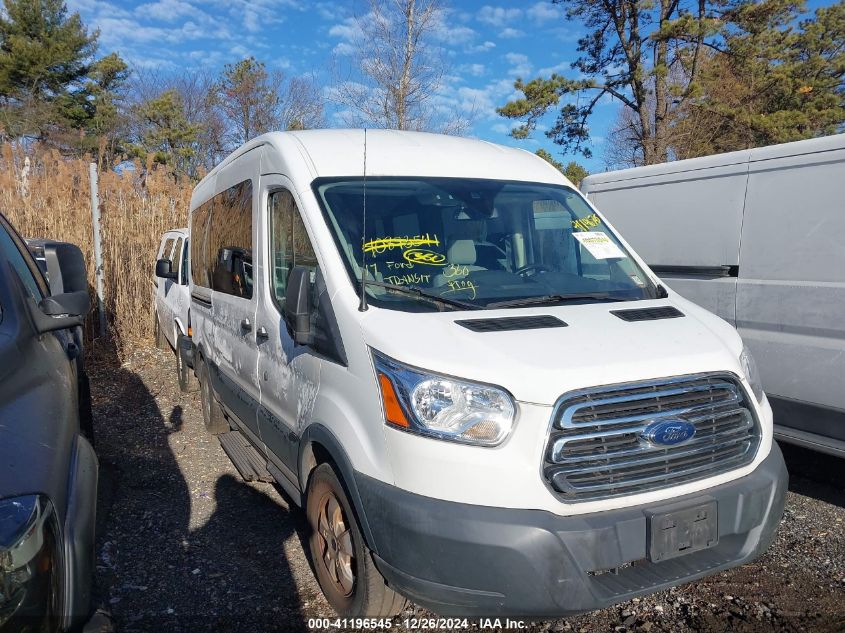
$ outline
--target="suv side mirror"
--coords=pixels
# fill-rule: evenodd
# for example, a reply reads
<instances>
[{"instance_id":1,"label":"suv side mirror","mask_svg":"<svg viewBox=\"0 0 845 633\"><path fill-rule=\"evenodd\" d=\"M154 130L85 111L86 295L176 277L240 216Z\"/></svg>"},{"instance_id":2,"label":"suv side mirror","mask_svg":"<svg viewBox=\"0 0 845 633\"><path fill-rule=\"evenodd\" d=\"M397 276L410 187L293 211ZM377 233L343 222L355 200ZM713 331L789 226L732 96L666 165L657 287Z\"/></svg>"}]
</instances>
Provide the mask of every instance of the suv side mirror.
<instances>
[{"instance_id":1,"label":"suv side mirror","mask_svg":"<svg viewBox=\"0 0 845 633\"><path fill-rule=\"evenodd\" d=\"M296 344L309 344L311 340L311 328L310 324L311 312L311 295L310 272L306 267L296 266L292 270L288 278L285 297L284 318L287 328Z\"/></svg>"},{"instance_id":2,"label":"suv side mirror","mask_svg":"<svg viewBox=\"0 0 845 633\"><path fill-rule=\"evenodd\" d=\"M86 291L77 291L44 297L37 305L34 299L29 298L30 310L37 330L40 334L61 329L71 328L83 325L85 318L91 307L90 297Z\"/></svg>"},{"instance_id":3,"label":"suv side mirror","mask_svg":"<svg viewBox=\"0 0 845 633\"><path fill-rule=\"evenodd\" d=\"M176 279L178 274L172 271L172 262L168 259L160 259L156 261L155 272L155 276L158 277L168 279Z\"/></svg>"}]
</instances>

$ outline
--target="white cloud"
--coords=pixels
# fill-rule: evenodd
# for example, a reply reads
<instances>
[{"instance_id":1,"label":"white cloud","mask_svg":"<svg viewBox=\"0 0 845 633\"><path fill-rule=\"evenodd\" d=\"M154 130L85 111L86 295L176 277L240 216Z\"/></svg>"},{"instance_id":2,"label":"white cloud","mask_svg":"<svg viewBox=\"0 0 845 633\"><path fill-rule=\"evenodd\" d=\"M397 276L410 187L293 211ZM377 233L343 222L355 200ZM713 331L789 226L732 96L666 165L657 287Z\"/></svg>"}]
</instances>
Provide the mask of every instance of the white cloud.
<instances>
[{"instance_id":1,"label":"white cloud","mask_svg":"<svg viewBox=\"0 0 845 633\"><path fill-rule=\"evenodd\" d=\"M158 1L140 5L135 10L135 14L141 18L150 18L156 20L167 22L173 22L183 17L193 16L203 11L182 0L156 0Z\"/></svg>"},{"instance_id":2,"label":"white cloud","mask_svg":"<svg viewBox=\"0 0 845 633\"><path fill-rule=\"evenodd\" d=\"M496 123L490 126L491 131L501 134L506 135L510 133L519 123L515 122L509 123L499 122L501 123Z\"/></svg>"},{"instance_id":3,"label":"white cloud","mask_svg":"<svg viewBox=\"0 0 845 633\"><path fill-rule=\"evenodd\" d=\"M510 99L513 92L512 79L499 79L480 87L462 86L456 87L450 87L442 93L441 98L443 103L458 111L472 115L481 120L497 120L501 117L494 110Z\"/></svg>"},{"instance_id":4,"label":"white cloud","mask_svg":"<svg viewBox=\"0 0 845 633\"><path fill-rule=\"evenodd\" d=\"M465 50L469 53L475 53L486 52L496 47L496 44L493 42L488 40L481 43L483 44L468 46Z\"/></svg>"},{"instance_id":5,"label":"white cloud","mask_svg":"<svg viewBox=\"0 0 845 633\"><path fill-rule=\"evenodd\" d=\"M468 44L474 39L477 34L472 28L466 26L446 24L441 22L435 28L432 33L436 40L452 45Z\"/></svg>"},{"instance_id":6,"label":"white cloud","mask_svg":"<svg viewBox=\"0 0 845 633\"><path fill-rule=\"evenodd\" d=\"M504 55L505 58L511 66L507 73L512 76L523 77L531 73L532 67L527 56L521 53L509 52Z\"/></svg>"},{"instance_id":7,"label":"white cloud","mask_svg":"<svg viewBox=\"0 0 845 633\"><path fill-rule=\"evenodd\" d=\"M564 12L559 5L554 5L549 2L540 1L536 3L526 10L526 15L538 24L542 24L559 20L564 17Z\"/></svg>"},{"instance_id":8,"label":"white cloud","mask_svg":"<svg viewBox=\"0 0 845 633\"><path fill-rule=\"evenodd\" d=\"M101 0L67 0L67 6L70 12L79 12L86 15L94 14L99 16L108 17L126 17L130 15L130 12L117 5Z\"/></svg>"},{"instance_id":9,"label":"white cloud","mask_svg":"<svg viewBox=\"0 0 845 633\"><path fill-rule=\"evenodd\" d=\"M508 27L499 32L499 37L505 39L512 39L521 37L525 35L525 32L519 29Z\"/></svg>"},{"instance_id":10,"label":"white cloud","mask_svg":"<svg viewBox=\"0 0 845 633\"><path fill-rule=\"evenodd\" d=\"M514 8L496 7L488 5L484 5L479 11L476 18L481 22L497 27L501 27L521 17L522 13L522 9Z\"/></svg>"},{"instance_id":11,"label":"white cloud","mask_svg":"<svg viewBox=\"0 0 845 633\"><path fill-rule=\"evenodd\" d=\"M560 74L565 71L571 69L571 62L561 62L556 65L542 68L537 72L541 76L549 76L553 74Z\"/></svg>"},{"instance_id":12,"label":"white cloud","mask_svg":"<svg viewBox=\"0 0 845 633\"><path fill-rule=\"evenodd\" d=\"M476 63L469 64L463 65L458 68L459 72L476 77L484 75L486 72L486 68L484 64Z\"/></svg>"}]
</instances>

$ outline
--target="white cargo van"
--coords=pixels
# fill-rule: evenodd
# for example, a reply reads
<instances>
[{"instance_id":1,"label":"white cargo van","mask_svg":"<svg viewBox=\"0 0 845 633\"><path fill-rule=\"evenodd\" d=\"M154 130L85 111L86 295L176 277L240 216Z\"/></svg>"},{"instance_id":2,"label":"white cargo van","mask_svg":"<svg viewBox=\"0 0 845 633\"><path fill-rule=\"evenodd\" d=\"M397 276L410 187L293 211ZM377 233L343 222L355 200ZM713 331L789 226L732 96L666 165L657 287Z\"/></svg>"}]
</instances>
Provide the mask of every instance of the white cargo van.
<instances>
[{"instance_id":1,"label":"white cargo van","mask_svg":"<svg viewBox=\"0 0 845 633\"><path fill-rule=\"evenodd\" d=\"M816 139L590 176L582 184L582 189L632 244L661 278L677 292L735 325L758 362L762 380L774 408L775 435L779 439L845 457L845 270L845 134Z\"/></svg>"},{"instance_id":2,"label":"white cargo van","mask_svg":"<svg viewBox=\"0 0 845 633\"><path fill-rule=\"evenodd\" d=\"M182 391L190 391L195 384L193 373L190 366L191 343L190 336L190 295L188 282L189 270L189 249L188 228L168 230L163 234L157 255L153 285L154 332L156 345L161 349L174 349L177 378Z\"/></svg>"},{"instance_id":3,"label":"white cargo van","mask_svg":"<svg viewBox=\"0 0 845 633\"><path fill-rule=\"evenodd\" d=\"M393 615L408 598L443 615L559 615L594 609L746 562L768 547L782 514L787 477L780 451L772 441L771 411L748 353L732 326L662 287L653 273L560 173L532 154L479 141L411 132L334 130L270 133L242 146L205 177L193 193L190 216L192 325L205 422L247 478L272 476L307 513L315 573L330 604L343 616Z\"/></svg>"}]
</instances>

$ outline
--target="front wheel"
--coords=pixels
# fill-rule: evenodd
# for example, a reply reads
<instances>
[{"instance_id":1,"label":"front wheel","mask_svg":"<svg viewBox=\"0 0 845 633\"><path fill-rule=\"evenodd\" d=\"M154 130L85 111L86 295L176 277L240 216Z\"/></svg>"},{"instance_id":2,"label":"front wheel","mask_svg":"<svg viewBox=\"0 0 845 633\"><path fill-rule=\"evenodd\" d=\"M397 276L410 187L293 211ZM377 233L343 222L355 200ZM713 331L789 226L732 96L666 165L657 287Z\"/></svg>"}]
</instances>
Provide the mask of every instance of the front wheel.
<instances>
[{"instance_id":1,"label":"front wheel","mask_svg":"<svg viewBox=\"0 0 845 633\"><path fill-rule=\"evenodd\" d=\"M343 487L331 465L325 463L318 466L311 475L307 491L306 512L311 531L309 546L317 580L327 600L341 617L391 617L401 612L406 600L390 588L375 566L370 552L365 543L356 518Z\"/></svg>"},{"instance_id":2,"label":"front wheel","mask_svg":"<svg viewBox=\"0 0 845 633\"><path fill-rule=\"evenodd\" d=\"M183 359L177 337L177 345L175 351L176 372L180 389L183 393L193 392L196 391L199 385L193 369L188 366Z\"/></svg>"}]
</instances>

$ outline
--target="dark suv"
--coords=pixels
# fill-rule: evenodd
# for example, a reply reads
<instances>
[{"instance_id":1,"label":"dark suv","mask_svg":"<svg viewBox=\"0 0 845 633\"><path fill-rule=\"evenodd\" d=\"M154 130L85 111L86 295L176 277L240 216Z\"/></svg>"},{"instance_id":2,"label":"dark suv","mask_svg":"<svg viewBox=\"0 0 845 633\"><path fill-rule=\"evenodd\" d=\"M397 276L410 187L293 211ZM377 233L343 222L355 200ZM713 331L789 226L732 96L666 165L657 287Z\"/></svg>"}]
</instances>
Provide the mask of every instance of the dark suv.
<instances>
[{"instance_id":1,"label":"dark suv","mask_svg":"<svg viewBox=\"0 0 845 633\"><path fill-rule=\"evenodd\" d=\"M74 245L54 242L44 245L45 255L54 262L65 292L50 292L50 286L57 287L58 279L53 274L49 285L27 247L6 219L0 214L0 631L56 631L79 626L87 617L91 598L98 464L94 450L82 432L80 411L87 409L81 359L80 327L90 307L83 255Z\"/></svg>"}]
</instances>

